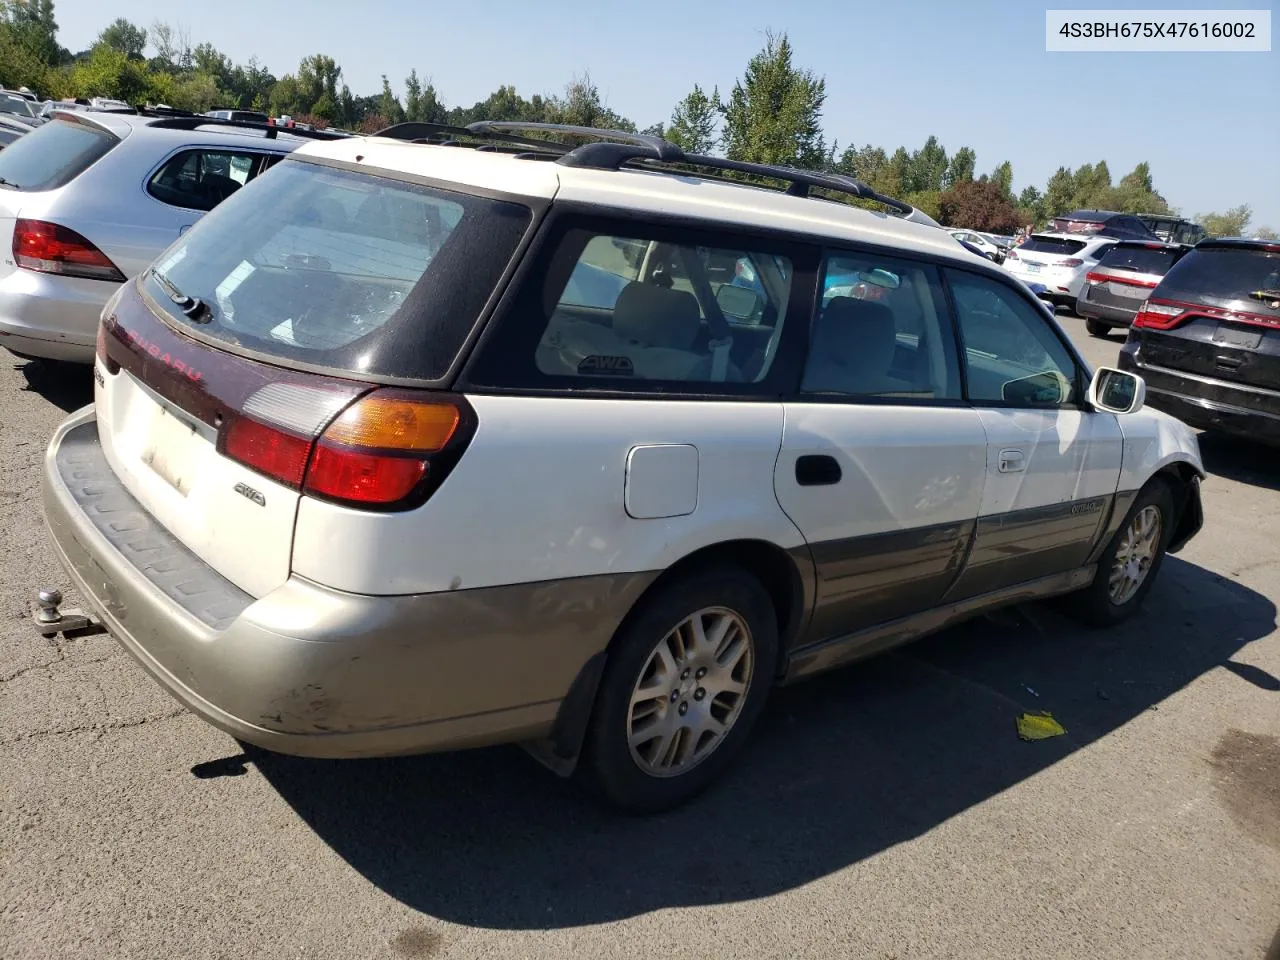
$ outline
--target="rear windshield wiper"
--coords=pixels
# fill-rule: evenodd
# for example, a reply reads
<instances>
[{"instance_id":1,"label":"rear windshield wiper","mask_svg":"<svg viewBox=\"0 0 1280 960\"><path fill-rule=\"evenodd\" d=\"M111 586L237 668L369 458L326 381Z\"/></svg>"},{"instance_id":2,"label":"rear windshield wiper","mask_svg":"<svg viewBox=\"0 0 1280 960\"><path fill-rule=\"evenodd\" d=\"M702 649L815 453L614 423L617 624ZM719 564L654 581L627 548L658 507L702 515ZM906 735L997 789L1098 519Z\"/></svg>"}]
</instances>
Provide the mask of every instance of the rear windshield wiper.
<instances>
[{"instance_id":1,"label":"rear windshield wiper","mask_svg":"<svg viewBox=\"0 0 1280 960\"><path fill-rule=\"evenodd\" d=\"M181 291L162 273L158 271L152 271L152 275L158 284L163 287L171 300L193 321L202 322L202 316L205 321L212 318L209 306L202 300L185 294Z\"/></svg>"},{"instance_id":2,"label":"rear windshield wiper","mask_svg":"<svg viewBox=\"0 0 1280 960\"><path fill-rule=\"evenodd\" d=\"M1266 303L1274 308L1280 307L1280 289L1271 288L1249 292L1249 297Z\"/></svg>"}]
</instances>

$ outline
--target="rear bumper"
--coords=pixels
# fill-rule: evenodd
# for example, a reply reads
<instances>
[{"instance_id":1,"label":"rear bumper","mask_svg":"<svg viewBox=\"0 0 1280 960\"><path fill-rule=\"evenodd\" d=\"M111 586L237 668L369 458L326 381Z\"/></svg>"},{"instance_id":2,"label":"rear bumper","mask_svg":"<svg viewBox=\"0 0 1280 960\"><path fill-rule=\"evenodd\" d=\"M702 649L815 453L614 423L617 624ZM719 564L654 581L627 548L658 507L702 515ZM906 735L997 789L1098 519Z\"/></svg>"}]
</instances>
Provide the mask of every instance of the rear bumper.
<instances>
[{"instance_id":1,"label":"rear bumper","mask_svg":"<svg viewBox=\"0 0 1280 960\"><path fill-rule=\"evenodd\" d=\"M119 287L113 282L63 277L20 269L16 269L0 280L0 345L13 353L24 356L91 364L94 358L97 326L102 309Z\"/></svg>"},{"instance_id":2,"label":"rear bumper","mask_svg":"<svg viewBox=\"0 0 1280 960\"><path fill-rule=\"evenodd\" d=\"M1146 383L1148 404L1171 415L1196 428L1232 434L1274 445L1280 445L1280 393L1139 364L1134 358L1131 344L1126 344L1118 357L1118 368L1140 374Z\"/></svg>"},{"instance_id":3,"label":"rear bumper","mask_svg":"<svg viewBox=\"0 0 1280 960\"><path fill-rule=\"evenodd\" d=\"M256 601L226 581L173 538L128 495L102 456L92 407L71 416L54 435L45 458L43 484L45 516L58 556L84 601L118 642L172 695L194 713L238 739L276 752L315 757L389 756L546 737L575 678L590 655L604 649L626 610L653 578L649 575L585 578L562 584L531 584L424 595L370 596L341 593L296 577Z\"/></svg>"},{"instance_id":4,"label":"rear bumper","mask_svg":"<svg viewBox=\"0 0 1280 960\"><path fill-rule=\"evenodd\" d=\"M1099 321L1114 326L1130 327L1137 313L1137 308L1127 309L1095 302L1086 298L1084 290L1074 303L1074 310L1077 315Z\"/></svg>"}]
</instances>

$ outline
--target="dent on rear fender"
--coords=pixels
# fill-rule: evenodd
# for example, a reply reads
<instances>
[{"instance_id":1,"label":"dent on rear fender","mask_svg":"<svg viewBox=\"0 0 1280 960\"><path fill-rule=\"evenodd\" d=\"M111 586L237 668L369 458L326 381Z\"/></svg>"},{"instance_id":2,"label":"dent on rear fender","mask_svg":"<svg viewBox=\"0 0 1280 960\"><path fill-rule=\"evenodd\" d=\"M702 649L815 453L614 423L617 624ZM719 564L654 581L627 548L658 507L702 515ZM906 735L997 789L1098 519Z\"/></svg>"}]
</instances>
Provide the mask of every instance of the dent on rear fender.
<instances>
[{"instance_id":1,"label":"dent on rear fender","mask_svg":"<svg viewBox=\"0 0 1280 960\"><path fill-rule=\"evenodd\" d=\"M1146 408L1133 414L1118 416L1118 421L1125 440L1119 491L1140 489L1154 474L1173 463L1188 463L1202 479L1205 473L1196 434L1191 428L1167 414L1151 408Z\"/></svg>"}]
</instances>

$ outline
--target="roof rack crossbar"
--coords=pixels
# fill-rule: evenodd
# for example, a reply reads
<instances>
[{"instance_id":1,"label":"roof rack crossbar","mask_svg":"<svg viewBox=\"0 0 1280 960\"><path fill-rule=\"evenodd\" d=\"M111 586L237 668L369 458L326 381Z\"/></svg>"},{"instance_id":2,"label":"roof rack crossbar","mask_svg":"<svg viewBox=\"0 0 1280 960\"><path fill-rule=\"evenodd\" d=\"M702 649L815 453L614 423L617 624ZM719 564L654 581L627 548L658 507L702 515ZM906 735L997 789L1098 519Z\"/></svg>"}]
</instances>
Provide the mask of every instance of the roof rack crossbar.
<instances>
[{"instance_id":1,"label":"roof rack crossbar","mask_svg":"<svg viewBox=\"0 0 1280 960\"><path fill-rule=\"evenodd\" d=\"M508 135L497 132L483 132L466 127L411 121L390 126L376 132L372 136L417 142L438 144L441 139L453 141L463 138L509 144L514 146L567 153L571 148L567 145L544 139Z\"/></svg>"},{"instance_id":2,"label":"roof rack crossbar","mask_svg":"<svg viewBox=\"0 0 1280 960\"><path fill-rule=\"evenodd\" d=\"M650 135L610 129L538 122L506 121L477 121L467 126L469 130L479 133L525 130L564 134L593 138L600 143L611 140L646 149L644 153L637 153L636 157L650 157L667 162L677 162L685 155L679 147L662 138ZM580 147L572 153L585 149Z\"/></svg>"}]
</instances>

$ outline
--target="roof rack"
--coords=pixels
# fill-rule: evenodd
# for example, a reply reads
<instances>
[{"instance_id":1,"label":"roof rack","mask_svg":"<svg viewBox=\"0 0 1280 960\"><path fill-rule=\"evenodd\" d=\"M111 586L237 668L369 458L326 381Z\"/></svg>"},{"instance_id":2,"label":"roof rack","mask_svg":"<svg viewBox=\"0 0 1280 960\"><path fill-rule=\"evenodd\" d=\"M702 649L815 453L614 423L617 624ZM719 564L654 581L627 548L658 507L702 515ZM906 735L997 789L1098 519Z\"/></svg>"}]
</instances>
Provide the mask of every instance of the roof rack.
<instances>
[{"instance_id":1,"label":"roof rack","mask_svg":"<svg viewBox=\"0 0 1280 960\"><path fill-rule=\"evenodd\" d=\"M344 139L342 135L319 130L299 128L287 128L259 121L233 120L224 120L195 114L177 115L167 112L139 111L144 114L159 117L149 126L166 129L191 130L206 126L218 126L266 132L266 139L276 139L281 132L295 137L322 140Z\"/></svg>"},{"instance_id":2,"label":"roof rack","mask_svg":"<svg viewBox=\"0 0 1280 960\"><path fill-rule=\"evenodd\" d=\"M846 175L804 170L785 166L760 164L686 153L678 146L660 137L623 131L546 123L527 123L516 121L481 121L469 125L467 129L480 135L509 130L535 130L603 139L571 149L556 161L567 166L617 170L634 161L640 161L644 169L661 169L660 164L675 164L749 175L786 182L788 195L808 197L812 189L826 190L880 203L906 215L914 212L914 207L902 201L878 193L862 182Z\"/></svg>"},{"instance_id":3,"label":"roof rack","mask_svg":"<svg viewBox=\"0 0 1280 960\"><path fill-rule=\"evenodd\" d=\"M396 124L376 132L372 135L413 142L455 146L470 146L464 140L491 141L495 144L561 155L568 153L572 148L565 144L539 138L521 137L494 132L485 132L474 130L475 124L470 127L460 127L443 124L410 121ZM483 143L475 149L485 149Z\"/></svg>"}]
</instances>

